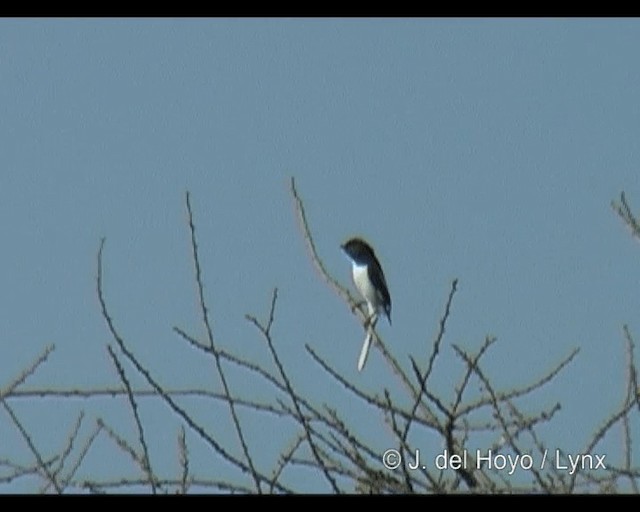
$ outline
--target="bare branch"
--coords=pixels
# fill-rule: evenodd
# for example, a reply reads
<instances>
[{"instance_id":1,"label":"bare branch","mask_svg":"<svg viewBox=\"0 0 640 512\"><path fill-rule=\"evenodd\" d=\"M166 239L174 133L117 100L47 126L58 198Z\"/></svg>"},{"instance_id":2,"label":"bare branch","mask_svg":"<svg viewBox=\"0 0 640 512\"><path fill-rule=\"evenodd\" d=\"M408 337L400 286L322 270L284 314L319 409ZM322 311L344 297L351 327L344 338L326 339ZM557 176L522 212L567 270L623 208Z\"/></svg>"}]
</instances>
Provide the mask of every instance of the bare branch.
<instances>
[{"instance_id":1,"label":"bare branch","mask_svg":"<svg viewBox=\"0 0 640 512\"><path fill-rule=\"evenodd\" d=\"M579 352L580 348L575 348L572 352L559 363L551 370L531 384L508 392L498 393L497 396L498 401L511 400L526 395L550 382L564 368L570 363ZM459 415L466 414L471 410L480 408L484 406L492 406L492 402L490 398L484 397L468 405L461 407L458 412Z\"/></svg>"},{"instance_id":2,"label":"bare branch","mask_svg":"<svg viewBox=\"0 0 640 512\"><path fill-rule=\"evenodd\" d=\"M237 436L241 445L243 453L258 493L262 493L260 481L246 442L229 388L222 366L219 353L215 344L212 330L210 324L208 310L204 297L203 285L195 232L195 228L190 201L190 194L186 191L186 203L188 215L189 227L191 235L192 254L196 276L196 280L199 298L199 302L210 348L215 361L216 368L221 381Z\"/></svg>"},{"instance_id":3,"label":"bare branch","mask_svg":"<svg viewBox=\"0 0 640 512\"><path fill-rule=\"evenodd\" d=\"M142 365L126 346L123 339L115 328L113 321L108 311L104 297L102 286L102 254L104 243L103 238L98 254L97 291L103 317L105 320L112 336L123 353L136 369L147 381L176 414L178 414L189 427L193 430L204 440L219 454L225 459L243 471L257 477L262 481L268 482L267 477L254 473L246 463L232 455L188 415L185 410L178 406L172 398L166 394L160 385ZM287 491L287 488L279 485L279 490Z\"/></svg>"},{"instance_id":4,"label":"bare branch","mask_svg":"<svg viewBox=\"0 0 640 512\"><path fill-rule=\"evenodd\" d=\"M266 326L262 326L255 317L247 316L247 318L252 324L256 326L266 340L269 350L277 367L288 394L291 399L296 411L296 416L304 430L307 441L315 459L332 488L334 492L340 493L340 490L336 482L325 465L311 436L309 425L305 417L302 413L299 402L277 353L273 344L270 331L273 321L275 307L277 299L277 288L273 291L268 321Z\"/></svg>"},{"instance_id":5,"label":"bare branch","mask_svg":"<svg viewBox=\"0 0 640 512\"><path fill-rule=\"evenodd\" d=\"M189 454L186 442L186 438L184 426L181 426L178 438L179 464L181 468L180 491L183 495L187 493L189 486L188 479L189 481Z\"/></svg>"},{"instance_id":6,"label":"bare branch","mask_svg":"<svg viewBox=\"0 0 640 512\"><path fill-rule=\"evenodd\" d=\"M8 384L4 390L0 389L0 400L4 400L4 398L16 393L17 388L25 382L30 376L34 374L37 368L46 361L55 348L55 345L50 345L44 348L43 353L39 356L24 370L11 382Z\"/></svg>"},{"instance_id":7,"label":"bare branch","mask_svg":"<svg viewBox=\"0 0 640 512\"><path fill-rule=\"evenodd\" d=\"M612 208L630 229L632 236L640 239L640 225L637 219L633 214L627 202L626 197L624 192L621 192L620 197L620 203L616 203L615 201L612 201L611 206Z\"/></svg>"},{"instance_id":8,"label":"bare branch","mask_svg":"<svg viewBox=\"0 0 640 512\"><path fill-rule=\"evenodd\" d=\"M140 460L142 469L149 479L149 483L153 494L157 492L155 480L149 456L149 452L146 441L141 419L139 415L137 403L132 393L130 385L123 368L120 363L111 346L107 346L107 350L116 369L119 377L125 387L137 429L139 442L142 449L142 456Z\"/></svg>"},{"instance_id":9,"label":"bare branch","mask_svg":"<svg viewBox=\"0 0 640 512\"><path fill-rule=\"evenodd\" d=\"M351 306L353 311L357 309L360 313L361 320L364 322L367 318L366 313L358 307L358 303L343 286L328 273L319 257L309 229L303 204L297 191L295 184L295 179L291 176L290 185L290 189L294 199L295 205L295 210L299 221L302 234L307 246L311 260L322 279L329 284L331 288Z\"/></svg>"},{"instance_id":10,"label":"bare branch","mask_svg":"<svg viewBox=\"0 0 640 512\"><path fill-rule=\"evenodd\" d=\"M81 447L80 452L75 462L70 469L67 474L62 480L65 488L69 485L69 483L73 478L80 466L93 443L102 429L100 425L96 425L96 427L89 436L83 446Z\"/></svg>"},{"instance_id":11,"label":"bare branch","mask_svg":"<svg viewBox=\"0 0 640 512\"><path fill-rule=\"evenodd\" d=\"M70 435L67 440L67 442L56 465L57 467L52 471L57 481L60 481L58 477L68 457L71 452L78 435L84 416L84 412L81 411L77 419ZM51 485L51 482L47 481L40 492L43 493L47 492ZM64 490L64 486L61 482L61 489Z\"/></svg>"},{"instance_id":12,"label":"bare branch","mask_svg":"<svg viewBox=\"0 0 640 512\"><path fill-rule=\"evenodd\" d=\"M4 408L9 415L13 423L17 428L32 454L33 454L37 461L39 470L45 475L48 480L54 487L57 493L61 494L63 490L52 471L50 470L49 465L45 464L43 457L29 434L5 399L0 400Z\"/></svg>"}]
</instances>

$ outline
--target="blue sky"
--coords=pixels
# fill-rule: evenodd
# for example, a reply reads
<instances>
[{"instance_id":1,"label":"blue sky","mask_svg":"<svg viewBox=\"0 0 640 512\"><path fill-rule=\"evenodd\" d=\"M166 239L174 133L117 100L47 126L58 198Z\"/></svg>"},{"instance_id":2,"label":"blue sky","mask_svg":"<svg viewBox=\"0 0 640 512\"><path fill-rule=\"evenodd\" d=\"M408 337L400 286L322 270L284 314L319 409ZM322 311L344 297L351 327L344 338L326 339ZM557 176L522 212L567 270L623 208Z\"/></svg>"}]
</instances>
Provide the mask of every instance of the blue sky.
<instances>
[{"instance_id":1,"label":"blue sky","mask_svg":"<svg viewBox=\"0 0 640 512\"><path fill-rule=\"evenodd\" d=\"M545 431L549 442L566 451L580 451L601 422L622 402L624 390L624 323L639 337L638 246L609 207L622 189L640 212L640 80L638 20L442 19L290 19L0 20L0 214L4 243L0 256L1 387L6 385L49 343L57 349L28 387L98 387L118 382L105 348L111 342L95 293L96 251L104 235L105 291L115 322L135 353L172 386L216 386L209 366L171 331L177 325L198 336L203 335L192 272L184 196L190 190L214 332L221 346L266 362L265 345L243 315L266 315L273 287L280 289L275 334L296 385L318 400L347 411L354 399L330 382L305 351L305 342L369 391L381 391L391 380L380 355L373 351L363 374L355 372L362 330L348 309L314 273L298 228L288 183L295 177L320 254L332 275L349 284L350 266L338 247L349 235L362 234L374 245L385 270L393 303L393 327L381 323L380 332L399 359L426 356L453 277L460 281L434 387L449 398L462 370L450 343L477 350L487 334L499 338L484 363L495 382L507 388L530 382L578 346L582 350L572 365L530 404L535 411L561 400L564 407ZM43 449L59 446L73 423L71 412L83 408L89 418L103 417L135 436L127 404L108 399L70 402L12 401ZM176 471L176 424L161 403L146 402L147 421L158 425L155 442L172 447L156 459L160 471ZM259 457L268 468L285 441L247 415ZM367 408L352 417L353 426L386 448L383 421ZM86 462L92 473L117 471L113 445L104 440ZM5 413L0 428L6 443L0 456L31 460ZM39 484L22 479L1 491L34 492ZM602 446L617 458L622 441L612 434ZM211 422L223 437L235 442L229 425ZM268 396L237 379L236 386L248 395Z\"/></svg>"}]
</instances>

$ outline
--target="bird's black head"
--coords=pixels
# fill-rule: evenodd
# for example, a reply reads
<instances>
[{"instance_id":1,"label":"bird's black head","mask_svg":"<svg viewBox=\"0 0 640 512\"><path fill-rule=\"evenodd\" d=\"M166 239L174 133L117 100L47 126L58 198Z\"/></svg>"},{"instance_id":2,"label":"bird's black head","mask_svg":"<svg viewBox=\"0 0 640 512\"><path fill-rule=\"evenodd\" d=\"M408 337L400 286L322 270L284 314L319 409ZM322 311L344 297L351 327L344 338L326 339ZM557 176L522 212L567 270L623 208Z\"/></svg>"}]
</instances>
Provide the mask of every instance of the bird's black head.
<instances>
[{"instance_id":1,"label":"bird's black head","mask_svg":"<svg viewBox=\"0 0 640 512\"><path fill-rule=\"evenodd\" d=\"M346 241L341 247L345 252L348 255L355 261L365 261L370 259L374 254L373 250L369 244L360 238L355 237Z\"/></svg>"}]
</instances>

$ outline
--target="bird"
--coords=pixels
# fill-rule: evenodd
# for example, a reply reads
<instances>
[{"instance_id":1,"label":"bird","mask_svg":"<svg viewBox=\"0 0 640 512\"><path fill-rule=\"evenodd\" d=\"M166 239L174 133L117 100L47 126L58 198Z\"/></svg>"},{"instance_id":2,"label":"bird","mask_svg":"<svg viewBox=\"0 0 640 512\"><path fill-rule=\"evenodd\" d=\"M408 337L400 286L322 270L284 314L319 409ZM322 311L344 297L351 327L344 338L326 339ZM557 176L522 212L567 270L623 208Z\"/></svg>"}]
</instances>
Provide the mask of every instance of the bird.
<instances>
[{"instance_id":1,"label":"bird","mask_svg":"<svg viewBox=\"0 0 640 512\"><path fill-rule=\"evenodd\" d=\"M367 321L368 331L362 347L358 363L358 370L361 371L367 359L372 337L370 330L377 321L379 311L382 310L391 326L391 300L383 270L372 247L362 238L352 237L340 246L352 262L352 278L357 289L367 303L369 317Z\"/></svg>"}]
</instances>

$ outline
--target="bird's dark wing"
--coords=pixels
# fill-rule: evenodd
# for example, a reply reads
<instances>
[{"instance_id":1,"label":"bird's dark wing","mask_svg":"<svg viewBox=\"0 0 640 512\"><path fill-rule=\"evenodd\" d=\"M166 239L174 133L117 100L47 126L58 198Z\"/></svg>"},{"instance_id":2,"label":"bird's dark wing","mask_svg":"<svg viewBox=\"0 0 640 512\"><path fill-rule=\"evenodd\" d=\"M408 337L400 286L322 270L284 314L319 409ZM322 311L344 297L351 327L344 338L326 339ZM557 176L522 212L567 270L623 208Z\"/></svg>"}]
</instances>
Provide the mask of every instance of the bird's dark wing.
<instances>
[{"instance_id":1,"label":"bird's dark wing","mask_svg":"<svg viewBox=\"0 0 640 512\"><path fill-rule=\"evenodd\" d=\"M368 270L369 278L376 290L378 290L381 296L384 310L390 324L391 324L390 314L391 310L391 300L384 274L380 264L374 255L372 262L368 266Z\"/></svg>"}]
</instances>

